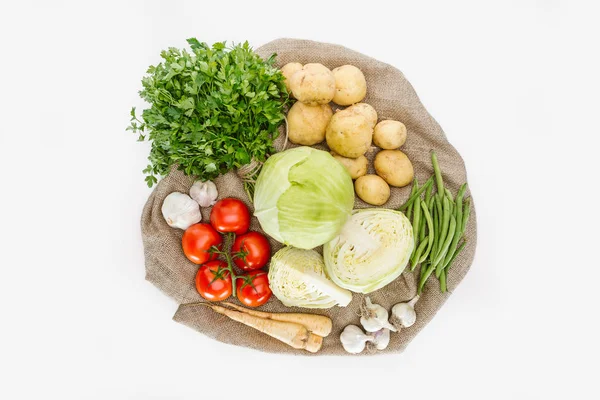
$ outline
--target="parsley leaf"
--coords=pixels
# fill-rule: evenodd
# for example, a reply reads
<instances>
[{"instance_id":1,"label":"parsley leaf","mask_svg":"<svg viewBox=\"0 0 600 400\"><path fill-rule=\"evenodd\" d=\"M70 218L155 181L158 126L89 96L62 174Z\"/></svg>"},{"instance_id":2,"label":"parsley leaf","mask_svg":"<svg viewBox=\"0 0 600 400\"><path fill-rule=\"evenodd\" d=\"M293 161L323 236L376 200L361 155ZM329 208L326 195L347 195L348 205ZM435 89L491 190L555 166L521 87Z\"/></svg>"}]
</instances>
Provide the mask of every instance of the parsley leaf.
<instances>
[{"instance_id":1,"label":"parsley leaf","mask_svg":"<svg viewBox=\"0 0 600 400\"><path fill-rule=\"evenodd\" d=\"M277 127L284 121L284 108L289 101L282 73L274 66L275 54L266 61L259 57L251 48L247 42L227 48L226 42L218 42L211 46L192 38L187 40L191 50L170 48L161 52L162 63L148 67L147 74L142 80L141 98L148 102L150 107L143 110L139 119L134 106L130 112L131 122L127 129L137 134L140 141L147 140L152 142L148 165L144 171L149 188L157 182L157 177L166 175L172 166L176 165L187 174L196 176L202 180L210 179L256 160L261 162L274 152L273 141L278 135Z\"/></svg>"}]
</instances>

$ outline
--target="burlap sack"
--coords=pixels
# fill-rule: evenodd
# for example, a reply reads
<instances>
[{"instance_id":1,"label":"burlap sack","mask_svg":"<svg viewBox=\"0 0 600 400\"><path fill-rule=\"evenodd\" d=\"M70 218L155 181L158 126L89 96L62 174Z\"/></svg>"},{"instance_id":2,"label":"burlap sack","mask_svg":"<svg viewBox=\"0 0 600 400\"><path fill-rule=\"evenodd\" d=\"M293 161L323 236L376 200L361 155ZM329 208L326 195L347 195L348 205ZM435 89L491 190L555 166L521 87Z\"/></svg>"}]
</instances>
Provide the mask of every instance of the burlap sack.
<instances>
[{"instance_id":1,"label":"burlap sack","mask_svg":"<svg viewBox=\"0 0 600 400\"><path fill-rule=\"evenodd\" d=\"M448 142L441 128L423 107L411 85L396 68L340 46L304 40L278 39L261 47L256 51L265 58L276 52L279 66L291 62L310 63L319 62L332 69L345 64L352 64L362 70L367 80L368 90L365 101L378 111L379 119L392 119L401 121L407 126L408 138L402 149L412 161L418 181L423 182L433 174L430 158L430 149L436 149L445 184L455 194L459 185L466 181L466 171L460 155ZM161 206L164 198L173 191L188 192L194 179L174 170L158 184L145 205L141 221L147 274L145 278L181 305L173 319L219 341L268 352L311 355L303 350L296 350L270 337L201 306L186 306L186 304L202 301L194 286L194 279L198 267L187 260L181 249L182 231L168 226L161 215ZM476 224L475 211L473 208L466 233L467 245L455 261L448 275L448 293L442 295L435 277L429 280L416 307L417 321L413 326L398 333L392 333L390 344L384 352L400 352L434 316L468 271L474 256L476 244ZM327 315L333 320L333 333L324 340L322 350L316 355L346 355L339 341L339 335L346 325L359 323L359 308L365 296L355 293L349 307L315 310L285 307L274 297L260 309L275 312L309 312ZM396 281L370 294L372 301L390 309L394 304L411 299L416 293L416 277L418 272L405 271ZM240 178L233 172L216 179L220 198L233 197L247 200ZM411 186L404 188L393 188L391 197L385 207L396 208L407 199ZM251 229L261 231L258 221L253 217ZM273 253L282 247L278 242L271 241ZM209 221L209 209L203 209L203 221ZM355 208L363 208L368 206L357 198ZM374 147L368 154L371 160L377 151ZM282 137L276 144L282 146Z\"/></svg>"}]
</instances>

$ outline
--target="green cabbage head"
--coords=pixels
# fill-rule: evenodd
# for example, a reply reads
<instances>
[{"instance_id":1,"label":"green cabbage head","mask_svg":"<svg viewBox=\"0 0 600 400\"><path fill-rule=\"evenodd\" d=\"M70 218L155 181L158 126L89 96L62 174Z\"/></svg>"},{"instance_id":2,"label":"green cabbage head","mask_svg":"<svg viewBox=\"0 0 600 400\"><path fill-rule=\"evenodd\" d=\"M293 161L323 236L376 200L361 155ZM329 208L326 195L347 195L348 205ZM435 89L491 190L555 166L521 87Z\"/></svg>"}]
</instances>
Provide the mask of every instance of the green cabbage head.
<instances>
[{"instance_id":1,"label":"green cabbage head","mask_svg":"<svg viewBox=\"0 0 600 400\"><path fill-rule=\"evenodd\" d=\"M307 147L297 147L270 156L263 166L255 186L254 200L255 214L263 230L269 235L281 243L303 249L311 249L329 241L338 235L351 214L354 202L354 190L351 177L343 165L336 160L327 152Z\"/></svg>"}]
</instances>

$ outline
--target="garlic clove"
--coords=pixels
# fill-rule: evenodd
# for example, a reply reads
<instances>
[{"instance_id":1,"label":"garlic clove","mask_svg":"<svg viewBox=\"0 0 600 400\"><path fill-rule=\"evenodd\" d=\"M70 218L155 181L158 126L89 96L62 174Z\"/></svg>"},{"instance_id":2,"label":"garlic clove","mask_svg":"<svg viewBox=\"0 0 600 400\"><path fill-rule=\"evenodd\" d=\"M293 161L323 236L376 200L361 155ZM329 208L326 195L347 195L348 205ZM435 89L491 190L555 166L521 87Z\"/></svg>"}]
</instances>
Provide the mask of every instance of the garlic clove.
<instances>
[{"instance_id":1,"label":"garlic clove","mask_svg":"<svg viewBox=\"0 0 600 400\"><path fill-rule=\"evenodd\" d=\"M201 207L208 207L214 205L218 196L218 192L215 184L211 181L196 181L190 189L190 194L191 198L195 200Z\"/></svg>"},{"instance_id":2,"label":"garlic clove","mask_svg":"<svg viewBox=\"0 0 600 400\"><path fill-rule=\"evenodd\" d=\"M340 340L345 350L349 353L353 354L357 354L363 351L368 341L371 341L375 338L371 335L366 335L358 326L354 325L347 325L340 336Z\"/></svg>"},{"instance_id":3,"label":"garlic clove","mask_svg":"<svg viewBox=\"0 0 600 400\"><path fill-rule=\"evenodd\" d=\"M360 320L361 324L367 332L376 332L383 328L386 328L396 332L398 329L388 322L388 311L383 307L377 304L372 303L369 297L365 297L365 303L361 309L361 316Z\"/></svg>"},{"instance_id":4,"label":"garlic clove","mask_svg":"<svg viewBox=\"0 0 600 400\"><path fill-rule=\"evenodd\" d=\"M413 325L416 321L416 313L414 307L419 298L418 294L412 299L408 302L396 304L392 309L391 323L396 326L399 327L407 328Z\"/></svg>"},{"instance_id":5,"label":"garlic clove","mask_svg":"<svg viewBox=\"0 0 600 400\"><path fill-rule=\"evenodd\" d=\"M372 342L378 350L384 350L389 345L390 339L390 330L386 328L385 328L378 331L373 334L374 338Z\"/></svg>"},{"instance_id":6,"label":"garlic clove","mask_svg":"<svg viewBox=\"0 0 600 400\"><path fill-rule=\"evenodd\" d=\"M201 213L198 204L191 197L184 193L174 192L168 195L164 200L161 209L164 218L169 226L185 230L190 226L201 221Z\"/></svg>"}]
</instances>

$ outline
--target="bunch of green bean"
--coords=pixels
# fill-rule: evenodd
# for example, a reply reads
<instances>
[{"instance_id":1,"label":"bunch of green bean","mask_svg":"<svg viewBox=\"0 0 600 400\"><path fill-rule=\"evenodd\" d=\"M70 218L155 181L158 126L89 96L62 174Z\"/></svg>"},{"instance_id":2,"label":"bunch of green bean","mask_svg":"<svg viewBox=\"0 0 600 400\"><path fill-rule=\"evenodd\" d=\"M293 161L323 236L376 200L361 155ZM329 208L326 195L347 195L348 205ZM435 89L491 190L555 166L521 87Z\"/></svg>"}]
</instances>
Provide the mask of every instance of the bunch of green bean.
<instances>
[{"instance_id":1,"label":"bunch of green bean","mask_svg":"<svg viewBox=\"0 0 600 400\"><path fill-rule=\"evenodd\" d=\"M441 292L446 292L448 271L454 260L463 249L465 245L465 240L460 241L464 235L470 214L470 198L463 199L467 186L466 182L459 189L455 199L452 194L444 185L436 154L432 150L432 162L435 175L421 186L415 178L411 194L407 202L398 209L406 213L407 217L412 220L414 240L415 244L410 260L412 272L420 264L420 276L418 284L418 293L421 293L428 278L435 272L435 276L439 279ZM433 195L434 177L437 190Z\"/></svg>"}]
</instances>

